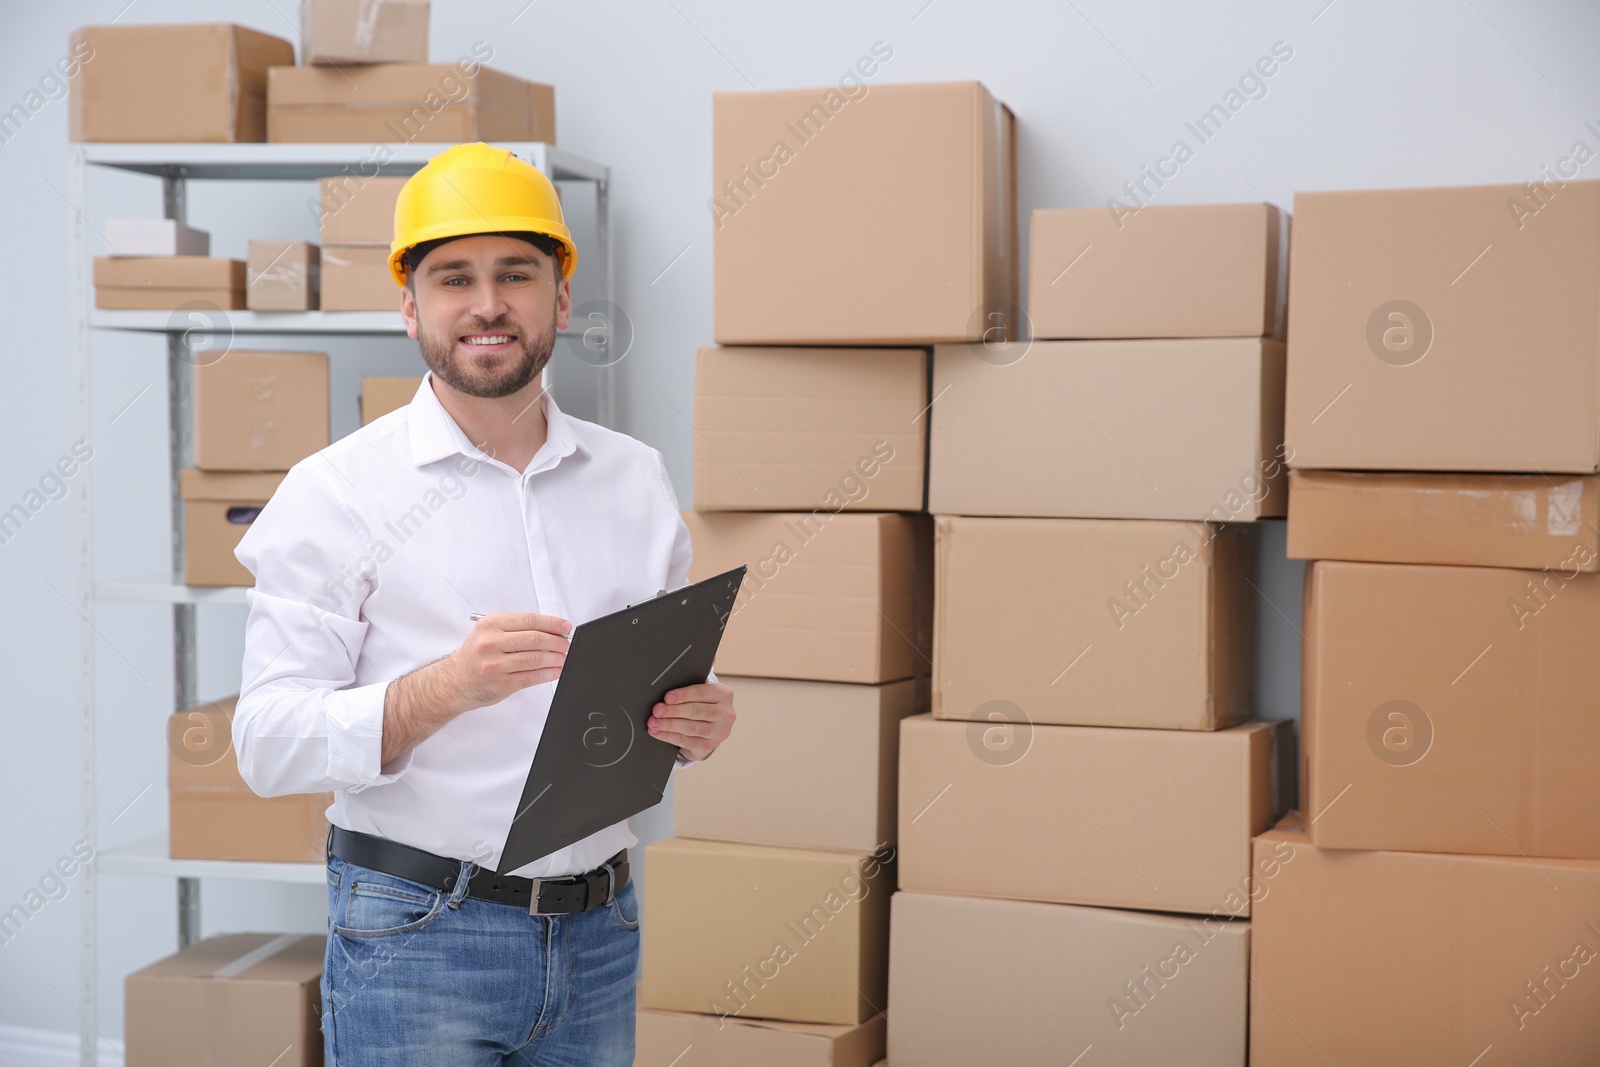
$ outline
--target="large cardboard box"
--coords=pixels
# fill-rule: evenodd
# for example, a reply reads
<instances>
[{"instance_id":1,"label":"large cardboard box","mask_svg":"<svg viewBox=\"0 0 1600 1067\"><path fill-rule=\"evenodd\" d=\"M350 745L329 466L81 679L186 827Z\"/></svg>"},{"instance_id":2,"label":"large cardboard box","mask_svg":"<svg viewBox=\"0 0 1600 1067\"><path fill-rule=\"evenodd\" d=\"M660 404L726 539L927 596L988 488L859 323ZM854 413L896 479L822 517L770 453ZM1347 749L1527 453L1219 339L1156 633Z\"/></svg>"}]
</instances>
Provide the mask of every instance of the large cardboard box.
<instances>
[{"instance_id":1,"label":"large cardboard box","mask_svg":"<svg viewBox=\"0 0 1600 1067\"><path fill-rule=\"evenodd\" d=\"M1270 203L1151 206L1123 214L1102 207L1034 210L1031 221L1029 315L1034 338L1164 338L1284 336L1289 227L1286 213Z\"/></svg>"},{"instance_id":2,"label":"large cardboard box","mask_svg":"<svg viewBox=\"0 0 1600 1067\"><path fill-rule=\"evenodd\" d=\"M1254 526L1131 520L937 517L935 521L935 572L932 712L939 718L1201 730L1215 730L1247 718L1251 707L1255 593L1248 584L1257 551Z\"/></svg>"},{"instance_id":3,"label":"large cardboard box","mask_svg":"<svg viewBox=\"0 0 1600 1067\"><path fill-rule=\"evenodd\" d=\"M393 62L427 63L428 55L430 6L428 0L300 0L300 22L304 63L333 66L364 63Z\"/></svg>"},{"instance_id":4,"label":"large cardboard box","mask_svg":"<svg viewBox=\"0 0 1600 1067\"><path fill-rule=\"evenodd\" d=\"M1017 258L1014 121L1010 111L977 82L879 86L858 80L836 88L713 94L713 217L715 258L715 339L722 344L909 344L982 339L999 324L1016 327Z\"/></svg>"},{"instance_id":5,"label":"large cardboard box","mask_svg":"<svg viewBox=\"0 0 1600 1067\"><path fill-rule=\"evenodd\" d=\"M387 252L393 240L395 211L399 193L408 179L401 177L365 177L350 175L319 180L319 223L321 240L324 245L353 245L380 246Z\"/></svg>"},{"instance_id":6,"label":"large cardboard box","mask_svg":"<svg viewBox=\"0 0 1600 1067\"><path fill-rule=\"evenodd\" d=\"M322 252L321 289L321 306L324 311L399 311L401 295L388 269L389 247L357 245L326 245Z\"/></svg>"},{"instance_id":7,"label":"large cardboard box","mask_svg":"<svg viewBox=\"0 0 1600 1067\"><path fill-rule=\"evenodd\" d=\"M234 551L246 531L282 480L284 472L234 473L214 472L188 468L180 471L179 492L184 502L184 543L185 565L184 584L192 586L254 586L254 576L235 558Z\"/></svg>"},{"instance_id":8,"label":"large cardboard box","mask_svg":"<svg viewBox=\"0 0 1600 1067\"><path fill-rule=\"evenodd\" d=\"M1600 476L1559 476L1507 474L1346 472L1297 469L1290 472L1287 554L1290 558L1405 563L1425 563L1592 572L1600 569Z\"/></svg>"},{"instance_id":9,"label":"large cardboard box","mask_svg":"<svg viewBox=\"0 0 1600 1067\"><path fill-rule=\"evenodd\" d=\"M1600 181L1571 181L1554 186L1542 184L1296 193L1291 259L1287 433L1294 466L1330 469L1593 473L1600 465Z\"/></svg>"},{"instance_id":10,"label":"large cardboard box","mask_svg":"<svg viewBox=\"0 0 1600 1067\"><path fill-rule=\"evenodd\" d=\"M799 510L819 507L844 510L917 511L923 507L926 464L928 357L924 349L706 347L699 350L695 371L694 502L697 509Z\"/></svg>"},{"instance_id":11,"label":"large cardboard box","mask_svg":"<svg viewBox=\"0 0 1600 1067\"><path fill-rule=\"evenodd\" d=\"M210 1067L222 1063L257 1063L283 1067L320 1067L324 1063L320 1016L320 980L326 948L325 934L239 933L210 937L126 976L124 1012L125 1057L128 1067Z\"/></svg>"},{"instance_id":12,"label":"large cardboard box","mask_svg":"<svg viewBox=\"0 0 1600 1067\"><path fill-rule=\"evenodd\" d=\"M361 379L360 408L361 425L366 425L385 414L409 404L416 395L423 379L419 377L379 377L365 376Z\"/></svg>"},{"instance_id":13,"label":"large cardboard box","mask_svg":"<svg viewBox=\"0 0 1600 1067\"><path fill-rule=\"evenodd\" d=\"M249 243L249 256L247 268L247 305L251 311L305 311L317 309L320 286L320 246L309 242L252 239Z\"/></svg>"},{"instance_id":14,"label":"large cardboard box","mask_svg":"<svg viewBox=\"0 0 1600 1067\"><path fill-rule=\"evenodd\" d=\"M457 64L383 63L365 66L281 66L270 69L267 82L267 140L274 142L320 142L400 144L416 142L556 142L554 87L523 80L464 60Z\"/></svg>"},{"instance_id":15,"label":"large cardboard box","mask_svg":"<svg viewBox=\"0 0 1600 1067\"><path fill-rule=\"evenodd\" d=\"M95 307L105 309L175 310L190 306L220 310L233 310L246 308L246 261L236 259L200 256L98 256L93 259L92 274L95 290Z\"/></svg>"},{"instance_id":16,"label":"large cardboard box","mask_svg":"<svg viewBox=\"0 0 1600 1067\"><path fill-rule=\"evenodd\" d=\"M654 918L643 925L640 1008L803 1022L856 1025L878 1014L885 1002L890 894L894 884L892 854L815 851L670 838L653 842L646 850L648 908Z\"/></svg>"},{"instance_id":17,"label":"large cardboard box","mask_svg":"<svg viewBox=\"0 0 1600 1067\"><path fill-rule=\"evenodd\" d=\"M1302 719L1306 766L1305 809L1318 847L1600 858L1600 779L1593 756L1600 751L1600 716L1596 707L1595 665L1600 659L1600 575L1484 568L1316 562L1308 570L1305 590Z\"/></svg>"},{"instance_id":18,"label":"large cardboard box","mask_svg":"<svg viewBox=\"0 0 1600 1067\"><path fill-rule=\"evenodd\" d=\"M858 1025L809 1024L727 1018L690 1013L641 1010L637 1013L634 1067L738 1067L752 1063L767 1067L873 1067L885 1050L886 1019L879 1014Z\"/></svg>"},{"instance_id":19,"label":"large cardboard box","mask_svg":"<svg viewBox=\"0 0 1600 1067\"><path fill-rule=\"evenodd\" d=\"M900 892L892 897L888 1049L895 1067L1063 1067L1074 1062L1141 1067L1241 1067L1245 1058L1250 922L1199 920L1108 909Z\"/></svg>"},{"instance_id":20,"label":"large cardboard box","mask_svg":"<svg viewBox=\"0 0 1600 1067\"><path fill-rule=\"evenodd\" d=\"M732 676L724 673L718 676L737 693L738 726L715 755L674 780L674 830L677 836L817 849L871 851L895 840L895 807L901 718L927 710L928 679L912 679L875 686Z\"/></svg>"},{"instance_id":21,"label":"large cardboard box","mask_svg":"<svg viewBox=\"0 0 1600 1067\"><path fill-rule=\"evenodd\" d=\"M997 345L941 345L935 349L929 461L929 511L949 514L1206 520L1241 523L1285 513L1282 415L1284 345L1269 339L1060 341Z\"/></svg>"},{"instance_id":22,"label":"large cardboard box","mask_svg":"<svg viewBox=\"0 0 1600 1067\"><path fill-rule=\"evenodd\" d=\"M294 63L294 47L288 40L229 23L194 23L163 25L108 25L83 27L73 32L68 51L77 66L70 92L70 140L84 142L257 142L265 140L267 68Z\"/></svg>"},{"instance_id":23,"label":"large cardboard box","mask_svg":"<svg viewBox=\"0 0 1600 1067\"><path fill-rule=\"evenodd\" d=\"M283 471L329 444L329 366L327 354L318 352L231 350L219 359L195 368L195 467L213 471Z\"/></svg>"},{"instance_id":24,"label":"large cardboard box","mask_svg":"<svg viewBox=\"0 0 1600 1067\"><path fill-rule=\"evenodd\" d=\"M684 512L695 550L689 580L697 581L747 563L749 567L717 654L717 670L729 674L877 684L926 674L931 664L932 530L927 516L817 511L797 513Z\"/></svg>"},{"instance_id":25,"label":"large cardboard box","mask_svg":"<svg viewBox=\"0 0 1600 1067\"><path fill-rule=\"evenodd\" d=\"M325 812L333 800L333 793L301 794L266 799L254 793L240 775L231 741L231 726L238 695L209 704L177 711L168 720L169 849L171 858L271 862L310 862L323 860L328 823Z\"/></svg>"},{"instance_id":26,"label":"large cardboard box","mask_svg":"<svg viewBox=\"0 0 1600 1067\"><path fill-rule=\"evenodd\" d=\"M1275 873L1261 876L1251 938L1250 1063L1275 1067L1344 1065L1537 1064L1541 1067L1589 1067L1600 1062L1600 982L1591 981L1600 951L1600 862L1375 851L1330 851L1313 847L1292 818L1256 840L1257 865Z\"/></svg>"},{"instance_id":27,"label":"large cardboard box","mask_svg":"<svg viewBox=\"0 0 1600 1067\"><path fill-rule=\"evenodd\" d=\"M899 886L909 890L1246 918L1250 910L1250 838L1273 825L1289 788L1279 783L1293 765L1291 723L1254 721L1216 732L1154 730L946 721L918 715L902 722L899 807Z\"/></svg>"}]
</instances>

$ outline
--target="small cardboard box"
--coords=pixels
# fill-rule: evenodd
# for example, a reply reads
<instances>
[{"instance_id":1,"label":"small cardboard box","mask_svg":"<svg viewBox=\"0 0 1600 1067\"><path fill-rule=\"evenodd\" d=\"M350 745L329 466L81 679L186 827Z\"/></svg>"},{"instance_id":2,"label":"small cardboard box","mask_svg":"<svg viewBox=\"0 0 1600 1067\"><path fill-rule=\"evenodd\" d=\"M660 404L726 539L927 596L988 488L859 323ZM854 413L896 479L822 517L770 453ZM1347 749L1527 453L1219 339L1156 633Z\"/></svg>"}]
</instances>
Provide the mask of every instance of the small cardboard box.
<instances>
[{"instance_id":1,"label":"small cardboard box","mask_svg":"<svg viewBox=\"0 0 1600 1067\"><path fill-rule=\"evenodd\" d=\"M939 517L935 521L933 714L940 718L1201 730L1220 729L1248 717L1252 700L1255 594L1248 584L1256 556L1255 526L1130 520Z\"/></svg>"},{"instance_id":2,"label":"small cardboard box","mask_svg":"<svg viewBox=\"0 0 1600 1067\"><path fill-rule=\"evenodd\" d=\"M1193 919L1109 909L899 892L892 898L888 1051L896 1067L945 1067L958 1064L1067 1065L1077 1056L1087 1063L1197 1067L1239 1067L1245 1062L1250 923L1238 920Z\"/></svg>"},{"instance_id":3,"label":"small cardboard box","mask_svg":"<svg viewBox=\"0 0 1600 1067\"><path fill-rule=\"evenodd\" d=\"M323 311L399 311L401 296L387 266L389 251L388 246L362 245L325 245L322 252L321 289L321 306Z\"/></svg>"},{"instance_id":4,"label":"small cardboard box","mask_svg":"<svg viewBox=\"0 0 1600 1067\"><path fill-rule=\"evenodd\" d=\"M1289 228L1286 213L1270 203L1249 204L1148 206L1124 215L1099 207L1033 211L1031 226L1029 316L1034 336L1041 339L1251 337L1284 338Z\"/></svg>"},{"instance_id":5,"label":"small cardboard box","mask_svg":"<svg viewBox=\"0 0 1600 1067\"><path fill-rule=\"evenodd\" d=\"M697 510L797 510L821 507L846 510L915 511L922 509L925 474L928 370L926 349L895 349L708 347L699 349L695 372L694 499Z\"/></svg>"},{"instance_id":6,"label":"small cardboard box","mask_svg":"<svg viewBox=\"0 0 1600 1067\"><path fill-rule=\"evenodd\" d=\"M852 87L713 94L714 155L711 197L715 268L715 338L719 344L823 344L898 345L982 339L997 323L1016 326L1017 273L1014 126L1013 114L979 83L870 84L858 79ZM878 68L878 57L863 57L859 70Z\"/></svg>"},{"instance_id":7,"label":"small cardboard box","mask_svg":"<svg viewBox=\"0 0 1600 1067\"><path fill-rule=\"evenodd\" d=\"M1467 567L1317 562L1308 567L1305 586L1302 718L1306 795L1312 839L1321 848L1388 849L1536 857L1600 858L1600 780L1592 759L1600 749L1600 714L1596 713L1595 663L1600 660L1600 574Z\"/></svg>"},{"instance_id":8,"label":"small cardboard box","mask_svg":"<svg viewBox=\"0 0 1600 1067\"><path fill-rule=\"evenodd\" d=\"M191 304L216 310L238 310L246 307L246 264L244 260L201 256L98 256L93 259L92 275L95 288L95 307L105 309L177 310Z\"/></svg>"},{"instance_id":9,"label":"small cardboard box","mask_svg":"<svg viewBox=\"0 0 1600 1067\"><path fill-rule=\"evenodd\" d=\"M323 1039L320 1029L320 981L326 949L325 934L240 933L210 937L126 976L124 1014L125 1054L128 1067L209 1067L221 1063L269 1063L276 1067L323 1067Z\"/></svg>"},{"instance_id":10,"label":"small cardboard box","mask_svg":"<svg viewBox=\"0 0 1600 1067\"><path fill-rule=\"evenodd\" d=\"M428 57L430 5L427 0L300 0L300 24L304 63L312 65L339 65L385 62L427 63Z\"/></svg>"},{"instance_id":11,"label":"small cardboard box","mask_svg":"<svg viewBox=\"0 0 1600 1067\"><path fill-rule=\"evenodd\" d=\"M802 848L868 852L895 840L895 803L901 718L927 710L928 679L910 679L877 686L730 676L718 676L737 692L738 727L711 759L674 778L674 829L677 836Z\"/></svg>"},{"instance_id":12,"label":"small cardboard box","mask_svg":"<svg viewBox=\"0 0 1600 1067\"><path fill-rule=\"evenodd\" d=\"M195 467L210 471L283 471L329 444L329 366L327 354L318 352L232 350L213 362L195 368Z\"/></svg>"},{"instance_id":13,"label":"small cardboard box","mask_svg":"<svg viewBox=\"0 0 1600 1067\"><path fill-rule=\"evenodd\" d=\"M872 1067L885 1050L886 1020L881 1014L857 1025L791 1023L754 1019L722 1018L695 1013L641 1010L637 1013L634 1067L726 1067L743 1064L758 1064L762 1067Z\"/></svg>"},{"instance_id":14,"label":"small cardboard box","mask_svg":"<svg viewBox=\"0 0 1600 1067\"><path fill-rule=\"evenodd\" d=\"M885 1003L889 908L893 886L892 849L880 854L804 850L667 838L646 848L648 910L659 919L642 924L640 1008L852 1026L873 1018Z\"/></svg>"},{"instance_id":15,"label":"small cardboard box","mask_svg":"<svg viewBox=\"0 0 1600 1067\"><path fill-rule=\"evenodd\" d=\"M234 557L234 551L250 524L265 505L283 478L283 472L243 473L221 473L188 468L180 471L180 495L185 502L185 567L184 584L192 586L254 586L254 576Z\"/></svg>"},{"instance_id":16,"label":"small cardboard box","mask_svg":"<svg viewBox=\"0 0 1600 1067\"><path fill-rule=\"evenodd\" d=\"M920 715L902 720L899 816L899 886L907 890L1232 917L1248 917L1250 908L1250 838L1275 823L1292 769L1292 723L1254 721L1212 732L943 721Z\"/></svg>"},{"instance_id":17,"label":"small cardboard box","mask_svg":"<svg viewBox=\"0 0 1600 1067\"><path fill-rule=\"evenodd\" d=\"M136 218L111 218L104 221L103 232L109 255L122 257L145 256L210 256L210 232L188 226L171 219Z\"/></svg>"},{"instance_id":18,"label":"small cardboard box","mask_svg":"<svg viewBox=\"0 0 1600 1067\"><path fill-rule=\"evenodd\" d=\"M381 246L386 254L393 240L395 211L399 193L408 179L400 177L363 177L351 175L319 180L319 222L322 245L354 245Z\"/></svg>"},{"instance_id":19,"label":"small cardboard box","mask_svg":"<svg viewBox=\"0 0 1600 1067\"><path fill-rule=\"evenodd\" d=\"M1290 471L1287 554L1290 558L1524 568L1590 572L1600 570L1600 476L1559 476L1507 474L1343 472L1300 469Z\"/></svg>"},{"instance_id":20,"label":"small cardboard box","mask_svg":"<svg viewBox=\"0 0 1600 1067\"><path fill-rule=\"evenodd\" d=\"M168 721L170 858L267 862L310 862L323 860L328 823L325 812L333 800L333 793L306 794L269 798L257 796L242 779L231 743L231 725L237 702L237 696L176 712Z\"/></svg>"},{"instance_id":21,"label":"small cardboard box","mask_svg":"<svg viewBox=\"0 0 1600 1067\"><path fill-rule=\"evenodd\" d=\"M70 139L79 142L259 142L266 139L266 85L268 68L294 63L294 47L288 40L229 23L194 23L163 25L124 24L83 27L73 32L68 52L79 63L70 92Z\"/></svg>"},{"instance_id":22,"label":"small cardboard box","mask_svg":"<svg viewBox=\"0 0 1600 1067\"><path fill-rule=\"evenodd\" d=\"M305 311L317 309L320 286L320 247L311 242L252 239L250 243L247 270L247 306L254 311Z\"/></svg>"},{"instance_id":23,"label":"small cardboard box","mask_svg":"<svg viewBox=\"0 0 1600 1067\"><path fill-rule=\"evenodd\" d=\"M929 461L929 511L941 514L1055 517L1170 519L1245 522L1286 513L1282 434L1284 345L1271 339L1201 339L1050 341L1003 345L940 345L935 349Z\"/></svg>"},{"instance_id":24,"label":"small cardboard box","mask_svg":"<svg viewBox=\"0 0 1600 1067\"><path fill-rule=\"evenodd\" d=\"M416 395L423 381L422 377L378 377L364 376L361 380L360 406L361 424L366 425L385 414L409 404Z\"/></svg>"},{"instance_id":25,"label":"small cardboard box","mask_svg":"<svg viewBox=\"0 0 1600 1067\"><path fill-rule=\"evenodd\" d=\"M366 66L278 66L268 72L267 140L274 142L396 143L525 142L556 143L555 89L465 61L455 64L383 63Z\"/></svg>"},{"instance_id":26,"label":"small cardboard box","mask_svg":"<svg viewBox=\"0 0 1600 1067\"><path fill-rule=\"evenodd\" d=\"M818 511L800 513L683 512L695 548L689 580L698 581L746 563L749 567L717 653L718 672L742 675L876 684L924 675L931 665L932 531L927 516Z\"/></svg>"},{"instance_id":27,"label":"small cardboard box","mask_svg":"<svg viewBox=\"0 0 1600 1067\"><path fill-rule=\"evenodd\" d=\"M1331 851L1313 847L1294 816L1255 840L1258 890L1251 934L1250 1063L1287 1067L1370 1064L1506 1063L1561 1067L1587 1067L1600 1062L1600 982L1590 981L1600 953L1600 862L1379 851Z\"/></svg>"},{"instance_id":28,"label":"small cardboard box","mask_svg":"<svg viewBox=\"0 0 1600 1067\"><path fill-rule=\"evenodd\" d=\"M1436 188L1296 193L1291 256L1287 438L1293 466L1323 469L1585 474L1600 471L1600 180Z\"/></svg>"}]
</instances>

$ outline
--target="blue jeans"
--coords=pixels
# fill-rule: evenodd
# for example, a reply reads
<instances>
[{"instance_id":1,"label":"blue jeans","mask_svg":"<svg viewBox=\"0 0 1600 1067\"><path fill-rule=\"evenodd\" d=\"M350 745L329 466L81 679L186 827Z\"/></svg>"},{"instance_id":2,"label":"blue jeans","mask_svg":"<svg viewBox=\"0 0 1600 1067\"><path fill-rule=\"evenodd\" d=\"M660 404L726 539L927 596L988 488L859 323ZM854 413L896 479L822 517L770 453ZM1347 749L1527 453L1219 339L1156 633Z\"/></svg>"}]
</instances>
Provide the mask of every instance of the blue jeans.
<instances>
[{"instance_id":1,"label":"blue jeans","mask_svg":"<svg viewBox=\"0 0 1600 1067\"><path fill-rule=\"evenodd\" d=\"M465 896L472 865L465 862L455 890L449 893L330 857L328 867L330 931L321 986L326 1067L547 1067L631 1067L634 1058L635 986L639 947L638 912L631 880L611 903L582 913L535 917L522 908Z\"/></svg>"}]
</instances>

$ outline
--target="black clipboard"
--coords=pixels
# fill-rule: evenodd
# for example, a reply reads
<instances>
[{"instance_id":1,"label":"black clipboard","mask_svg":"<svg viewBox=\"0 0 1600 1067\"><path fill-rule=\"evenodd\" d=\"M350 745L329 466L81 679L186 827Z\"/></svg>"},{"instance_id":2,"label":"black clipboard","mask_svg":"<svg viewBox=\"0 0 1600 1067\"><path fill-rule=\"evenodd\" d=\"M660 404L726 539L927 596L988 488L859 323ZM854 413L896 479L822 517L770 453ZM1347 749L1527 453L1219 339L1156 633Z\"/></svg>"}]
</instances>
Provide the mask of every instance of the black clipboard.
<instances>
[{"instance_id":1,"label":"black clipboard","mask_svg":"<svg viewBox=\"0 0 1600 1067\"><path fill-rule=\"evenodd\" d=\"M646 726L656 704L669 690L706 682L747 566L733 569L576 626L538 747L496 873L508 873L659 803L679 753L677 747L650 735Z\"/></svg>"}]
</instances>

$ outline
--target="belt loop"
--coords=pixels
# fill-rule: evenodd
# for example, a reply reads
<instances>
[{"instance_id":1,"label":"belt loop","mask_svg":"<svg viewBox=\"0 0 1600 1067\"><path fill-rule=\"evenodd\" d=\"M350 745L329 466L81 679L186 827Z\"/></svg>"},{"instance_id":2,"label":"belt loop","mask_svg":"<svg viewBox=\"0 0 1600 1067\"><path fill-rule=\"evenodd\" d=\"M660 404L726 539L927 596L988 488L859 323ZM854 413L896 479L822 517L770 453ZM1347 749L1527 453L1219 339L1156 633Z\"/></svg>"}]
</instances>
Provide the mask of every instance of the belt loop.
<instances>
[{"instance_id":1,"label":"belt loop","mask_svg":"<svg viewBox=\"0 0 1600 1067\"><path fill-rule=\"evenodd\" d=\"M603 903L608 904L612 902L615 898L616 887L615 884L615 872L610 862L606 862L603 866L608 879L608 888L606 897Z\"/></svg>"},{"instance_id":2,"label":"belt loop","mask_svg":"<svg viewBox=\"0 0 1600 1067\"><path fill-rule=\"evenodd\" d=\"M450 892L448 903L450 907L457 908L468 893L472 876L475 872L476 865L468 860L460 860L460 871L456 876Z\"/></svg>"},{"instance_id":3,"label":"belt loop","mask_svg":"<svg viewBox=\"0 0 1600 1067\"><path fill-rule=\"evenodd\" d=\"M332 857L332 842L334 825L330 822L325 838L325 862L331 861Z\"/></svg>"}]
</instances>

